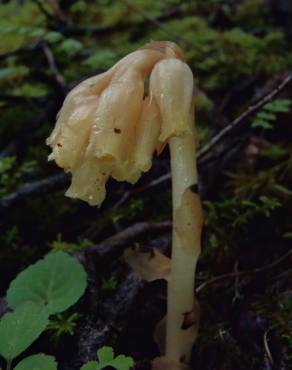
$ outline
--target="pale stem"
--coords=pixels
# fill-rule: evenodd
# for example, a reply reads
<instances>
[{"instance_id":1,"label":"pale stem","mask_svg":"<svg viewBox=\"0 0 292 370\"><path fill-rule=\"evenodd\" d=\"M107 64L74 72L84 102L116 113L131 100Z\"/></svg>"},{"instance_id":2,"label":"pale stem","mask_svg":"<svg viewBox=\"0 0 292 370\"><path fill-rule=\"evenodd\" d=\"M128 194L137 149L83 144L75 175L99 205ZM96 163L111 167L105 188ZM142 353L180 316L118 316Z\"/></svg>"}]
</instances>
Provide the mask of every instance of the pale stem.
<instances>
[{"instance_id":1,"label":"pale stem","mask_svg":"<svg viewBox=\"0 0 292 370\"><path fill-rule=\"evenodd\" d=\"M187 134L181 137L175 137L169 140L171 160L172 186L173 218L174 227L173 230L172 251L171 266L171 274L168 284L167 299L168 305L167 309L166 330L166 357L178 362L183 361L187 362L190 355L191 345L186 349L185 333L182 329L185 314L192 311L194 307L194 287L195 273L198 256L200 252L200 245L197 245L196 239L191 236L191 247L192 253L186 253L186 249L183 246L183 241L176 230L185 230L184 219L177 216L177 211L181 205L183 193L193 185L197 185L198 181L196 162L196 154L195 133L193 129L192 134ZM181 209L181 212L188 212L188 209Z\"/></svg>"}]
</instances>

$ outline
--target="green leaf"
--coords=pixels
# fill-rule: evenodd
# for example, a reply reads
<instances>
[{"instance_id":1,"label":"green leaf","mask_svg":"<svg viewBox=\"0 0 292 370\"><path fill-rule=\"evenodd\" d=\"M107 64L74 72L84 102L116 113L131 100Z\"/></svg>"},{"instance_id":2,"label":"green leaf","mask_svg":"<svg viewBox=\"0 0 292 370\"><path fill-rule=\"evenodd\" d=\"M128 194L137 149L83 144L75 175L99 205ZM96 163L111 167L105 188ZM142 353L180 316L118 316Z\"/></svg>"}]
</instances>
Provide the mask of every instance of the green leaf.
<instances>
[{"instance_id":1,"label":"green leaf","mask_svg":"<svg viewBox=\"0 0 292 370\"><path fill-rule=\"evenodd\" d=\"M129 370L134 364L134 362L132 358L124 355L118 355L111 364L111 366L116 367L117 370Z\"/></svg>"},{"instance_id":2,"label":"green leaf","mask_svg":"<svg viewBox=\"0 0 292 370\"><path fill-rule=\"evenodd\" d=\"M114 359L114 355L113 348L111 347L105 346L103 347L97 351L97 355L101 364L104 363L109 363Z\"/></svg>"},{"instance_id":3,"label":"green leaf","mask_svg":"<svg viewBox=\"0 0 292 370\"><path fill-rule=\"evenodd\" d=\"M69 56L73 56L74 55L83 49L83 44L79 41L75 39L71 38L67 38L66 40L62 41L59 47L61 51L65 53Z\"/></svg>"},{"instance_id":4,"label":"green leaf","mask_svg":"<svg viewBox=\"0 0 292 370\"><path fill-rule=\"evenodd\" d=\"M61 33L55 31L51 31L47 33L44 38L48 41L48 42L53 43L60 41L63 37Z\"/></svg>"},{"instance_id":5,"label":"green leaf","mask_svg":"<svg viewBox=\"0 0 292 370\"><path fill-rule=\"evenodd\" d=\"M14 369L15 370L57 370L57 364L54 357L43 354L37 354L26 358L19 363L18 364Z\"/></svg>"},{"instance_id":6,"label":"green leaf","mask_svg":"<svg viewBox=\"0 0 292 370\"><path fill-rule=\"evenodd\" d=\"M122 355L120 355L115 358L114 357L114 353L112 348L110 347L105 347L107 346L103 347L97 351L97 355L99 359L99 362L95 361L91 361L84 365L81 369L82 370L101 370L109 366L114 368L117 370L129 370L134 364L133 358Z\"/></svg>"},{"instance_id":7,"label":"green leaf","mask_svg":"<svg viewBox=\"0 0 292 370\"><path fill-rule=\"evenodd\" d=\"M0 321L0 354L7 360L12 360L30 346L39 336L44 330L48 323L48 314L44 308L32 302L27 302L11 313L7 313Z\"/></svg>"},{"instance_id":8,"label":"green leaf","mask_svg":"<svg viewBox=\"0 0 292 370\"><path fill-rule=\"evenodd\" d=\"M263 149L262 154L266 157L275 160L279 159L283 157L289 153L289 151L285 148L282 146L278 144L272 144L265 148Z\"/></svg>"},{"instance_id":9,"label":"green leaf","mask_svg":"<svg viewBox=\"0 0 292 370\"><path fill-rule=\"evenodd\" d=\"M256 117L263 120L271 121L275 121L276 119L276 114L267 112L265 111L261 111L263 112L259 112Z\"/></svg>"},{"instance_id":10,"label":"green leaf","mask_svg":"<svg viewBox=\"0 0 292 370\"><path fill-rule=\"evenodd\" d=\"M59 313L65 310L77 302L84 292L87 284L86 279L87 276L83 266L72 257L62 252L56 252L48 255L43 259L28 267L26 270L22 271L10 285L7 294L7 298L9 306L14 309L25 302L31 301L45 306L49 314Z\"/></svg>"},{"instance_id":11,"label":"green leaf","mask_svg":"<svg viewBox=\"0 0 292 370\"><path fill-rule=\"evenodd\" d=\"M268 129L272 129L274 126L272 124L265 120L263 120L257 117L254 118L256 119L252 122L251 127L254 128L261 127L259 128Z\"/></svg>"},{"instance_id":12,"label":"green leaf","mask_svg":"<svg viewBox=\"0 0 292 370\"><path fill-rule=\"evenodd\" d=\"M105 68L109 66L115 62L116 61L116 57L115 53L111 50L107 49L102 49L92 54L86 59L83 62L83 64L90 67L94 69L101 68Z\"/></svg>"},{"instance_id":13,"label":"green leaf","mask_svg":"<svg viewBox=\"0 0 292 370\"><path fill-rule=\"evenodd\" d=\"M86 364L82 366L80 370L96 370L100 369L99 365L97 361L91 361Z\"/></svg>"},{"instance_id":14,"label":"green leaf","mask_svg":"<svg viewBox=\"0 0 292 370\"><path fill-rule=\"evenodd\" d=\"M278 113L285 113L289 112L291 105L292 101L287 99L278 99L265 104L263 108L271 112Z\"/></svg>"}]
</instances>

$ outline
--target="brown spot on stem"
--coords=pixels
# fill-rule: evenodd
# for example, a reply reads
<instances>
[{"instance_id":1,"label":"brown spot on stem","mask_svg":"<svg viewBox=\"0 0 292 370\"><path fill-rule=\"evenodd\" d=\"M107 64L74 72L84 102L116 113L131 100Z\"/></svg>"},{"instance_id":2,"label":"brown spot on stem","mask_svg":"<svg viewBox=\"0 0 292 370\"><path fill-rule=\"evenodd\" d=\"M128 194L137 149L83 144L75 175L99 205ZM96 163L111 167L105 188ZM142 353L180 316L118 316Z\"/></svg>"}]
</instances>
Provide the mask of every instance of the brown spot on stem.
<instances>
[{"instance_id":1,"label":"brown spot on stem","mask_svg":"<svg viewBox=\"0 0 292 370\"><path fill-rule=\"evenodd\" d=\"M198 184L194 184L190 186L190 191L196 194L198 194Z\"/></svg>"},{"instance_id":2,"label":"brown spot on stem","mask_svg":"<svg viewBox=\"0 0 292 370\"><path fill-rule=\"evenodd\" d=\"M182 363L185 362L186 358L186 355L182 355L180 358L180 362Z\"/></svg>"},{"instance_id":3,"label":"brown spot on stem","mask_svg":"<svg viewBox=\"0 0 292 370\"><path fill-rule=\"evenodd\" d=\"M114 132L118 134L121 134L121 130L118 128L114 128Z\"/></svg>"},{"instance_id":4,"label":"brown spot on stem","mask_svg":"<svg viewBox=\"0 0 292 370\"><path fill-rule=\"evenodd\" d=\"M184 318L181 328L182 330L186 330L193 326L197 324L197 322L194 311L193 309L191 312L187 312L183 314Z\"/></svg>"},{"instance_id":5,"label":"brown spot on stem","mask_svg":"<svg viewBox=\"0 0 292 370\"><path fill-rule=\"evenodd\" d=\"M58 147L62 147L62 144L58 143L57 144Z\"/></svg>"}]
</instances>

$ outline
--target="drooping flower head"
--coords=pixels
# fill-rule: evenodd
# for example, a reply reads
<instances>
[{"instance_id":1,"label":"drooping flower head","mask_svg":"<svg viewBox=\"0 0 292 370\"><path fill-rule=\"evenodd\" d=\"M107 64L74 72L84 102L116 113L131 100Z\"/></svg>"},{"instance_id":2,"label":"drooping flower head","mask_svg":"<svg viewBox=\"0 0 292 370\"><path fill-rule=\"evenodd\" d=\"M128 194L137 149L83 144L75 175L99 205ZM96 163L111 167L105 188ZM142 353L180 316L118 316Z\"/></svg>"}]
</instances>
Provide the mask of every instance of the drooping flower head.
<instances>
[{"instance_id":1,"label":"drooping flower head","mask_svg":"<svg viewBox=\"0 0 292 370\"><path fill-rule=\"evenodd\" d=\"M70 92L65 100L53 132L47 140L47 144L51 146L52 152L48 159L53 160L66 171L72 173L72 182L66 194L71 197L82 199L92 205L100 205L105 197L105 185L109 177L121 181L136 182L142 173L150 170L154 150L160 152L170 137L181 135L193 129L192 114L193 77L190 69L184 62L183 52L175 43L165 42L152 42L123 58L106 72L83 81ZM149 88L145 87L150 76Z\"/></svg>"}]
</instances>

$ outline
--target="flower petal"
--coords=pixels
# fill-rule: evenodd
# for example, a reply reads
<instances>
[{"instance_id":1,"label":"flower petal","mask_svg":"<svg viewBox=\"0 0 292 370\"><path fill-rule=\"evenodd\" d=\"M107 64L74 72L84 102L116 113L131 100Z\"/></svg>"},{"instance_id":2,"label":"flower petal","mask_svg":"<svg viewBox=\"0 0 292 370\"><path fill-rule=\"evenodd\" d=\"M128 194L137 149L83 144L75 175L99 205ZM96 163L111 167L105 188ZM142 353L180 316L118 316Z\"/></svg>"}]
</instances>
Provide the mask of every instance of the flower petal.
<instances>
[{"instance_id":1,"label":"flower petal","mask_svg":"<svg viewBox=\"0 0 292 370\"><path fill-rule=\"evenodd\" d=\"M167 141L170 137L183 135L185 133L190 133L191 131L189 116L192 107L193 91L193 77L192 72L188 66L180 60L173 58L169 58L163 60L156 64L151 74L150 81L150 93L155 99L159 107L163 122L161 134L159 138L161 142Z\"/></svg>"}]
</instances>

